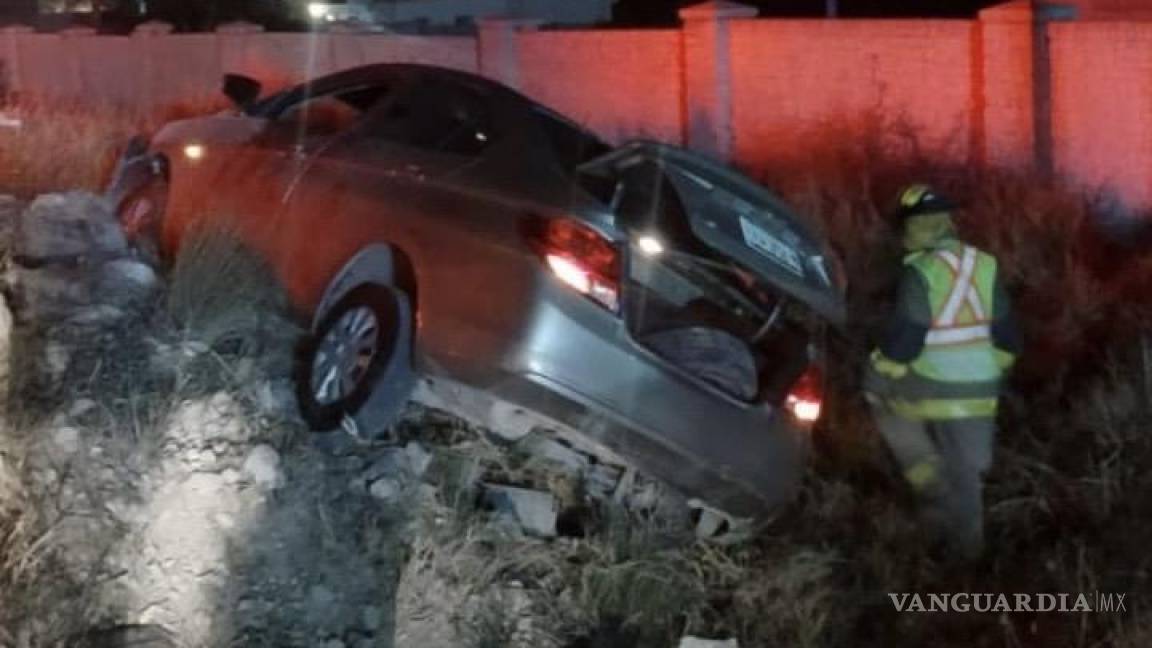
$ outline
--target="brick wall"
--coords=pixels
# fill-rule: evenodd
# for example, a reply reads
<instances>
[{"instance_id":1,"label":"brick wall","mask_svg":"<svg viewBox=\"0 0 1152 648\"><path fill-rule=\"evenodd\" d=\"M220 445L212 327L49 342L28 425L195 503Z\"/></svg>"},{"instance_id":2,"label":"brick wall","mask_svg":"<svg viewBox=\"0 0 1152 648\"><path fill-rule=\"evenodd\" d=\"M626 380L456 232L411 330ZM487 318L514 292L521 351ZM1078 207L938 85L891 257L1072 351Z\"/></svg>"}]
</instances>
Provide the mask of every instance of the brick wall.
<instances>
[{"instance_id":1,"label":"brick wall","mask_svg":"<svg viewBox=\"0 0 1152 648\"><path fill-rule=\"evenodd\" d=\"M1063 23L1052 28L1053 94L1053 136L1058 171L1088 188L1111 188L1130 203L1152 207L1152 23L1101 23Z\"/></svg>"},{"instance_id":2,"label":"brick wall","mask_svg":"<svg viewBox=\"0 0 1152 648\"><path fill-rule=\"evenodd\" d=\"M898 129L908 128L917 133L923 145L934 151L961 157L968 154L972 113L972 56L973 22L963 21L791 21L741 20L732 24L731 45L733 68L732 104L735 158L751 166L806 146L834 127L849 130L858 123L870 128L879 118Z\"/></svg>"},{"instance_id":3,"label":"brick wall","mask_svg":"<svg viewBox=\"0 0 1152 648\"><path fill-rule=\"evenodd\" d=\"M647 137L680 143L682 125L681 48L679 31L616 31L526 32L520 36L519 89L529 96L594 129L613 141L632 137Z\"/></svg>"}]
</instances>

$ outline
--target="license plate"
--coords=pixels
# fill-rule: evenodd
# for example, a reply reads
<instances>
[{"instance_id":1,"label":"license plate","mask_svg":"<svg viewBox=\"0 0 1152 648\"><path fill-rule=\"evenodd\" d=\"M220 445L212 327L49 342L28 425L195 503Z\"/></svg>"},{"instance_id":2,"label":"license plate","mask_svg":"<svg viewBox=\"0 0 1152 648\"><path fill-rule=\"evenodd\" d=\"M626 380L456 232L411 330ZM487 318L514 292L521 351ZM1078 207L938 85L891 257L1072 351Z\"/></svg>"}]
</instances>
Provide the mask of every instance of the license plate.
<instances>
[{"instance_id":1,"label":"license plate","mask_svg":"<svg viewBox=\"0 0 1152 648\"><path fill-rule=\"evenodd\" d=\"M740 223L744 241L749 247L787 269L797 276L803 276L803 269L800 256L797 252L775 237L762 227L743 216L740 216Z\"/></svg>"}]
</instances>

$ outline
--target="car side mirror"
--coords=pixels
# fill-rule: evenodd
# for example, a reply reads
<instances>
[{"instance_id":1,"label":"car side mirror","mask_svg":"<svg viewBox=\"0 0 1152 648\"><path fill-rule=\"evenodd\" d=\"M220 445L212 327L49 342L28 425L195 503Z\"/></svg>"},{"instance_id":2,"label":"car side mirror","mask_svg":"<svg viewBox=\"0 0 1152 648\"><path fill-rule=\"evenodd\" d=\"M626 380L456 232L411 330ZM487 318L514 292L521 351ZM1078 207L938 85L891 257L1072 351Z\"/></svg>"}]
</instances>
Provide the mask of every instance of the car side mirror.
<instances>
[{"instance_id":1,"label":"car side mirror","mask_svg":"<svg viewBox=\"0 0 1152 648\"><path fill-rule=\"evenodd\" d=\"M222 90L224 95L230 99L240 110L247 111L262 94L262 84L254 79L238 74L227 74L224 78Z\"/></svg>"}]
</instances>

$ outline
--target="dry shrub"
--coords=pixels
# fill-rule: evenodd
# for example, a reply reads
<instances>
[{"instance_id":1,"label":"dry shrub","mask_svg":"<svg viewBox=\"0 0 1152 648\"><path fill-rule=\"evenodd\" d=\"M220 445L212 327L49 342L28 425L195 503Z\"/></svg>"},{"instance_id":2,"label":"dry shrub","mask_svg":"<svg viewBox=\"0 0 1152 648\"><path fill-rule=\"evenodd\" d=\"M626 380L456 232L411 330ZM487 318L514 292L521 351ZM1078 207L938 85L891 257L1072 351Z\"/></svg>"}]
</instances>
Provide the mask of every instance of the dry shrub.
<instances>
[{"instance_id":1,"label":"dry shrub","mask_svg":"<svg viewBox=\"0 0 1152 648\"><path fill-rule=\"evenodd\" d=\"M117 160L129 139L137 134L150 135L166 122L213 113L225 107L223 100L208 99L137 108L82 102L24 100L0 106L0 116L19 122L19 126L0 126L0 191L26 197L53 191L84 189L100 192L105 188Z\"/></svg>"},{"instance_id":2,"label":"dry shrub","mask_svg":"<svg viewBox=\"0 0 1152 648\"><path fill-rule=\"evenodd\" d=\"M287 298L270 267L254 252L244 244L239 235L221 221L216 225L204 227L187 234L172 268L167 299L167 311L187 336L214 348L246 353L263 349L289 349L301 332L288 316Z\"/></svg>"},{"instance_id":3,"label":"dry shrub","mask_svg":"<svg viewBox=\"0 0 1152 648\"><path fill-rule=\"evenodd\" d=\"M2 112L5 116L20 120L20 127L0 127L0 190L27 197L51 191L74 189L101 190L109 177L118 155L129 138L140 131L140 123L134 116L105 110L94 110L79 104L25 102L8 106Z\"/></svg>"}]
</instances>

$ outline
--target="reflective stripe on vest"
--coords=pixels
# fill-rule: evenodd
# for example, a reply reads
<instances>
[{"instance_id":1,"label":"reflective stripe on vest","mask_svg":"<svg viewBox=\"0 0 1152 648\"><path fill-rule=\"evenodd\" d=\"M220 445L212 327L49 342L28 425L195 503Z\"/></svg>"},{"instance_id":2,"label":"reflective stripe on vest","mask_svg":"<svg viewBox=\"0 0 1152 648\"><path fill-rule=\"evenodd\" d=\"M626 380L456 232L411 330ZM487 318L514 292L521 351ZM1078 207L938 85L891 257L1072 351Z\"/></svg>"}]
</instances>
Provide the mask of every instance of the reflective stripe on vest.
<instances>
[{"instance_id":1,"label":"reflective stripe on vest","mask_svg":"<svg viewBox=\"0 0 1152 648\"><path fill-rule=\"evenodd\" d=\"M949 383L979 383L998 380L1001 374L992 343L990 323L996 272L996 259L972 247L953 241L945 247L916 255L908 261L923 277L928 286L932 320L921 356L911 363L912 371L931 380Z\"/></svg>"},{"instance_id":2,"label":"reflective stripe on vest","mask_svg":"<svg viewBox=\"0 0 1152 648\"><path fill-rule=\"evenodd\" d=\"M935 314L932 328L927 335L926 345L947 345L971 343L990 339L991 334L985 307L974 283L974 278L978 257L976 249L965 245L962 258L957 258L956 254L949 250L937 250L933 254L946 263L953 273L952 286L940 312ZM972 324L956 326L963 307L969 308L972 315Z\"/></svg>"}]
</instances>

